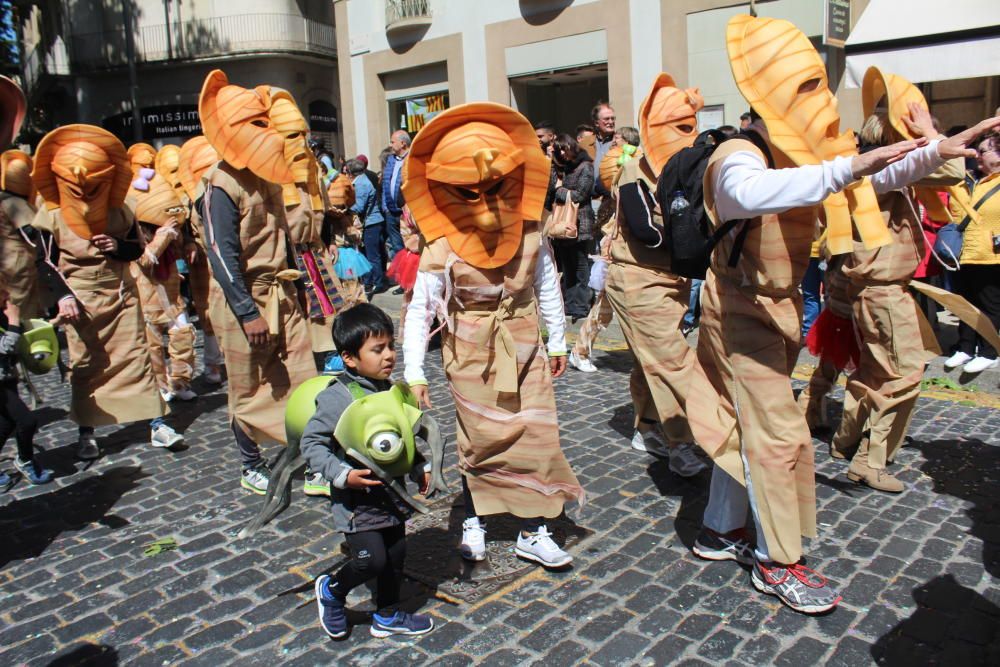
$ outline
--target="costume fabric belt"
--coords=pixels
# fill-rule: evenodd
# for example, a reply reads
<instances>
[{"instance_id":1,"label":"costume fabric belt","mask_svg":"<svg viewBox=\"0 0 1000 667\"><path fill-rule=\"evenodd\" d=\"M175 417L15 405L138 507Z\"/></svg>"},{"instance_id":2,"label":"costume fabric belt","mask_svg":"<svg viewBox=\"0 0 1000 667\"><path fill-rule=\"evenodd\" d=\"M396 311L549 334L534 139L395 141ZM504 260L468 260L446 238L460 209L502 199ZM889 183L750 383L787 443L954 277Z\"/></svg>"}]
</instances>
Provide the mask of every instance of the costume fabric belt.
<instances>
[{"instance_id":1,"label":"costume fabric belt","mask_svg":"<svg viewBox=\"0 0 1000 667\"><path fill-rule=\"evenodd\" d=\"M716 277L730 286L737 289L746 294L756 296L762 296L774 299L779 299L792 297L801 294L798 285L782 288L776 288L759 285L739 283L731 277L720 273L715 273Z\"/></svg>"},{"instance_id":2,"label":"costume fabric belt","mask_svg":"<svg viewBox=\"0 0 1000 667\"><path fill-rule=\"evenodd\" d=\"M274 335L279 335L280 311L280 303L284 296L281 282L292 282L299 279L301 275L299 271L291 269L284 269L273 275L264 276L253 281L253 288L265 287L267 291L266 301L262 314L268 324L269 334Z\"/></svg>"},{"instance_id":3,"label":"costume fabric belt","mask_svg":"<svg viewBox=\"0 0 1000 667\"><path fill-rule=\"evenodd\" d=\"M536 311L533 289L525 289L520 291L503 296L494 309L479 307L475 304L456 313L460 319L472 319L477 321L469 341L478 346L492 347L495 357L495 366L496 370L493 386L498 392L518 392L518 364L516 343L506 323L509 320L533 315Z\"/></svg>"}]
</instances>

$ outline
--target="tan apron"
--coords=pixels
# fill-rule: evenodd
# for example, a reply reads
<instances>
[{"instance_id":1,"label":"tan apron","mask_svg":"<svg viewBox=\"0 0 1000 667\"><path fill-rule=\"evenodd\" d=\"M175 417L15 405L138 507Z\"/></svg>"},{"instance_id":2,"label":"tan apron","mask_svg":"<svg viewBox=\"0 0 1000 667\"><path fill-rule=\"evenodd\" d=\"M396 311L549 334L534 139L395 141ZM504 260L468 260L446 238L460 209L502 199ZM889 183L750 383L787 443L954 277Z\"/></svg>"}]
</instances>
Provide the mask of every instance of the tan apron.
<instances>
[{"instance_id":1,"label":"tan apron","mask_svg":"<svg viewBox=\"0 0 1000 667\"><path fill-rule=\"evenodd\" d=\"M559 516L568 501L583 501L583 490L562 452L548 358L540 338L534 280L540 238L537 223L526 223L521 249L507 265L491 270L478 269L458 260L444 236L427 246L421 256L421 271L444 272L447 288L444 302L437 305L440 316L450 321L443 331L442 348L445 373L456 404L459 465L468 482L477 513L487 515L506 512L526 518Z\"/></svg>"},{"instance_id":2,"label":"tan apron","mask_svg":"<svg viewBox=\"0 0 1000 667\"><path fill-rule=\"evenodd\" d=\"M31 224L36 214L34 207L22 197L6 192L0 191L0 274L5 279L11 300L20 308L21 318L25 320L40 317L43 309L41 285L36 268L36 248L22 232L22 228Z\"/></svg>"}]
</instances>

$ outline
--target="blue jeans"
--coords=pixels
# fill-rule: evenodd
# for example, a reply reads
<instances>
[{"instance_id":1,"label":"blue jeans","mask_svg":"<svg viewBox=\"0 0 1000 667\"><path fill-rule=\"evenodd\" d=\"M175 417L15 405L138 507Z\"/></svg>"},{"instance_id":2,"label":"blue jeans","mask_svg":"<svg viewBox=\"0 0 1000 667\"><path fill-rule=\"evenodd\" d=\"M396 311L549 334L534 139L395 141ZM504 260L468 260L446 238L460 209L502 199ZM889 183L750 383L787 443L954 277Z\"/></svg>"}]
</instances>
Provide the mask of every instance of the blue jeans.
<instances>
[{"instance_id":1,"label":"blue jeans","mask_svg":"<svg viewBox=\"0 0 1000 667\"><path fill-rule=\"evenodd\" d=\"M385 222L364 226L363 241L365 256L372 265L372 269L364 278L365 288L369 290L381 288L385 281L385 273L386 263L383 243L385 227Z\"/></svg>"},{"instance_id":2,"label":"blue jeans","mask_svg":"<svg viewBox=\"0 0 1000 667\"><path fill-rule=\"evenodd\" d=\"M803 296L803 319L801 333L803 341L804 340L821 311L820 287L823 280L823 271L820 267L820 258L811 258L801 284L801 288Z\"/></svg>"},{"instance_id":3,"label":"blue jeans","mask_svg":"<svg viewBox=\"0 0 1000 667\"><path fill-rule=\"evenodd\" d=\"M701 287L704 281L700 279L692 279L691 283L689 301L689 307L684 316L682 322L684 326L693 328L698 322L700 315L700 297Z\"/></svg>"},{"instance_id":4,"label":"blue jeans","mask_svg":"<svg viewBox=\"0 0 1000 667\"><path fill-rule=\"evenodd\" d=\"M388 243L388 259L390 262L397 252L403 249L404 246L400 229L400 217L387 212L385 214L385 224L386 236Z\"/></svg>"}]
</instances>

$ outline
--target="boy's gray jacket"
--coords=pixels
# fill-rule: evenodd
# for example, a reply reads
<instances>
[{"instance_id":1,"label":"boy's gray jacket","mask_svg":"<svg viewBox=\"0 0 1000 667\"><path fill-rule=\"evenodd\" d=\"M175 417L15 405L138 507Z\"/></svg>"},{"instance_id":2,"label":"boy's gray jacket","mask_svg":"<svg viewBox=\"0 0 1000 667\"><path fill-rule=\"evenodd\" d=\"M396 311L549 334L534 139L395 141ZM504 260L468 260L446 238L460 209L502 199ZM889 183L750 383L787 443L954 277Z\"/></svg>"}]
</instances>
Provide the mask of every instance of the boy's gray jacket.
<instances>
[{"instance_id":1,"label":"boy's gray jacket","mask_svg":"<svg viewBox=\"0 0 1000 667\"><path fill-rule=\"evenodd\" d=\"M382 487L370 487L371 490L353 490L346 487L347 476L355 467L345 459L345 452L332 435L341 416L354 400L345 382L356 382L366 394L387 391L392 385L387 381L375 381L345 371L344 381L335 379L316 397L316 411L307 424L300 441L300 449L312 473L319 473L331 483L331 499L336 529L341 532L349 533L384 528L402 524L410 513L409 508ZM423 473L425 460L418 450L413 471L413 476ZM418 436L417 441L418 446L424 441Z\"/></svg>"}]
</instances>

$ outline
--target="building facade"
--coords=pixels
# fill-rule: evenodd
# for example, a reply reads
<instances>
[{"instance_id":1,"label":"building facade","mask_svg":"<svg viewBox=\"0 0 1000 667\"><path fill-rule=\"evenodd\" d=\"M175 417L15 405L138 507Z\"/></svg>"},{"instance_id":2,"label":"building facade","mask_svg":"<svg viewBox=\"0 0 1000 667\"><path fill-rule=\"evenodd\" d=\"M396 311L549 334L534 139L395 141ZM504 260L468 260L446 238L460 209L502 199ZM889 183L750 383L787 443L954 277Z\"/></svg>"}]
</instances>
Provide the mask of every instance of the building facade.
<instances>
[{"instance_id":1,"label":"building facade","mask_svg":"<svg viewBox=\"0 0 1000 667\"><path fill-rule=\"evenodd\" d=\"M699 87L707 105L698 120L703 128L727 124L737 125L747 108L733 81L725 47L725 24L733 14L748 12L749 5L719 0L334 0L337 27L341 98L346 153L377 154L388 142L389 132L401 128L415 130L438 109L466 102L485 100L511 105L534 122L548 120L571 134L578 123L588 122L593 104L608 100L616 109L617 125L635 125L638 106L658 72L667 71L684 87ZM826 63L829 80L839 99L843 129L861 126L860 90L847 72L844 40L871 4L899 0L762 0L756 3L758 15L789 19L811 38ZM1000 89L999 62L994 73L947 81L922 81L917 78L944 127L973 122L992 112ZM907 12L934 26L934 13ZM955 0L985 6L996 4L993 0Z\"/></svg>"},{"instance_id":2,"label":"building facade","mask_svg":"<svg viewBox=\"0 0 1000 667\"><path fill-rule=\"evenodd\" d=\"M232 82L247 86L269 84L289 90L310 120L315 133L336 151L342 144L338 114L339 84L333 6L329 0L243 0L239 3L212 0L82 0L73 3L55 1L24 3L19 12L24 71L23 80L32 114L28 122L37 135L65 123L82 122L106 127L128 143L141 139L154 144L179 143L200 131L197 112L198 95L206 74L216 68L224 70ZM133 80L141 127L137 132L132 111Z\"/></svg>"}]
</instances>

